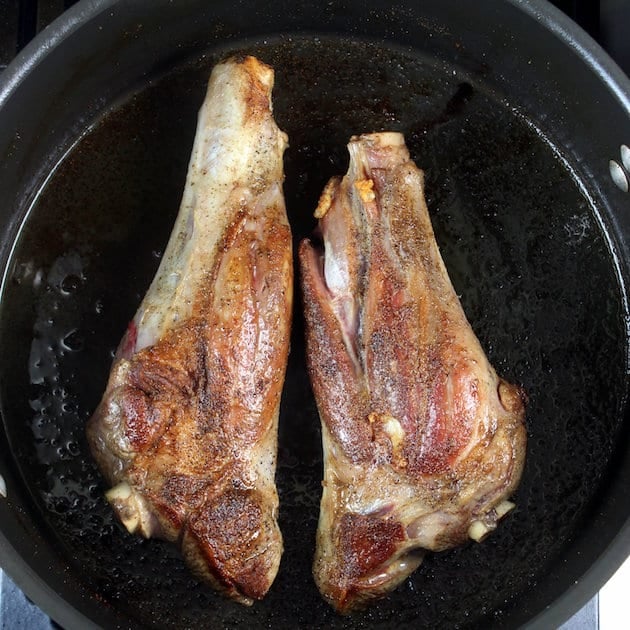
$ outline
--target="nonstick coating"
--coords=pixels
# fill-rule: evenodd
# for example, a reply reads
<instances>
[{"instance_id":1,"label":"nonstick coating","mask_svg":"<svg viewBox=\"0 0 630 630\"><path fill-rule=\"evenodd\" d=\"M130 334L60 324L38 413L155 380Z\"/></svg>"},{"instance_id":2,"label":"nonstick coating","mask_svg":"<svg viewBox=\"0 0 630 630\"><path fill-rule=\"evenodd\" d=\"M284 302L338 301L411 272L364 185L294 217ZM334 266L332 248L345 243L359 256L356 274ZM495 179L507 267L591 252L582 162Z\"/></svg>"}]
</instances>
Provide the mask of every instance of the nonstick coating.
<instances>
[{"instance_id":1,"label":"nonstick coating","mask_svg":"<svg viewBox=\"0 0 630 630\"><path fill-rule=\"evenodd\" d=\"M135 627L267 627L271 628L512 627L530 620L567 588L558 578L571 556L584 555L583 561L569 563L576 580L610 540L580 548L584 532L592 526L619 460L619 443L625 444L627 313L618 267L596 197L587 194L571 156L554 141L553 134L506 99L484 75L406 48L322 34L286 36L211 48L157 72L98 118L64 156L36 195L11 256L0 309L1 385L2 414L13 460L25 487L24 502L45 545L53 548L70 576L101 601L108 620ZM132 537L116 522L103 496L103 483L89 455L83 426L103 393L114 350L156 270L178 208L199 107L210 70L218 60L232 53L253 53L275 67L274 114L291 141L285 158L287 207L296 243L313 229L312 212L326 179L347 169L346 143L352 134L386 129L404 131L413 159L426 171L428 204L442 255L470 322L500 375L523 386L529 395L527 462L514 511L484 543L428 556L421 568L387 599L352 617L338 617L321 599L310 576L322 476L319 422L304 366L303 323L297 299L290 359L280 418L278 481L285 550L279 575L266 599L249 609L224 600L190 577L177 553L165 543Z\"/></svg>"}]
</instances>

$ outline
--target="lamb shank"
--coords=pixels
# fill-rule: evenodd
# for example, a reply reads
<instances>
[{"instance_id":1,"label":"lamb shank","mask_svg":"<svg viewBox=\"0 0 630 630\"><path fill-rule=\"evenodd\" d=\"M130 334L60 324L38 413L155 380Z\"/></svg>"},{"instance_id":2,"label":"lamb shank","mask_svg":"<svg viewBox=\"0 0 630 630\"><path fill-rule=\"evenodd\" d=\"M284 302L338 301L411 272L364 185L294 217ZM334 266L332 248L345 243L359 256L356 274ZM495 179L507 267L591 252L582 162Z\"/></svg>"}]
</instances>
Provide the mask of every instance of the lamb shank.
<instances>
[{"instance_id":1,"label":"lamb shank","mask_svg":"<svg viewBox=\"0 0 630 630\"><path fill-rule=\"evenodd\" d=\"M378 133L350 139L350 167L345 177L332 179L322 194L315 215L320 220L316 236L301 243L299 253L305 310L308 368L322 423L324 477L313 575L324 598L342 614L357 609L392 590L420 565L425 550L440 551L464 543L469 537L480 541L513 506L508 500L518 484L524 464L526 437L524 422L525 396L521 389L496 376L466 318L439 253L424 197L424 173L411 161L401 133Z\"/></svg>"},{"instance_id":2,"label":"lamb shank","mask_svg":"<svg viewBox=\"0 0 630 630\"><path fill-rule=\"evenodd\" d=\"M253 57L229 60L216 66L210 77L206 98L201 108L180 211L157 273L119 346L102 401L86 427L93 456L111 487L105 495L127 530L149 537L158 537L177 543L191 571L227 596L247 605L264 596L277 574L283 544L277 522L278 498L275 482L278 413L289 348L293 274L291 240L282 191L284 150L288 140L272 118L273 70Z\"/></svg>"}]
</instances>

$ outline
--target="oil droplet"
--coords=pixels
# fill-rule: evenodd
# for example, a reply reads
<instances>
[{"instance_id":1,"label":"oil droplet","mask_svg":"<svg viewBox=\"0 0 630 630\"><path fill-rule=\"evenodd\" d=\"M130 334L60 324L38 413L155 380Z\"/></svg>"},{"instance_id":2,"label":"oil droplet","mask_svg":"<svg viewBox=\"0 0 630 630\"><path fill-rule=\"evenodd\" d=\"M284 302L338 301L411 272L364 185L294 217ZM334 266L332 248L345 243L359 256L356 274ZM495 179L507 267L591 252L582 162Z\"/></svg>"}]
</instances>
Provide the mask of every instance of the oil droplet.
<instances>
[{"instance_id":1,"label":"oil droplet","mask_svg":"<svg viewBox=\"0 0 630 630\"><path fill-rule=\"evenodd\" d=\"M56 398L60 398L65 399L67 396L67 391L62 387L54 387L52 391L52 396Z\"/></svg>"},{"instance_id":2,"label":"oil droplet","mask_svg":"<svg viewBox=\"0 0 630 630\"><path fill-rule=\"evenodd\" d=\"M63 279L60 286L61 292L65 295L69 295L77 291L81 283L81 278L74 274L70 274Z\"/></svg>"},{"instance_id":3,"label":"oil droplet","mask_svg":"<svg viewBox=\"0 0 630 630\"><path fill-rule=\"evenodd\" d=\"M51 359L48 344L43 340L35 337L32 341L28 364L30 381L33 384L43 384L46 379L52 378L55 372L55 367L54 363Z\"/></svg>"},{"instance_id":4,"label":"oil droplet","mask_svg":"<svg viewBox=\"0 0 630 630\"><path fill-rule=\"evenodd\" d=\"M66 414L70 414L75 412L76 411L75 407L72 403L68 402L63 402L61 406L61 411Z\"/></svg>"},{"instance_id":5,"label":"oil droplet","mask_svg":"<svg viewBox=\"0 0 630 630\"><path fill-rule=\"evenodd\" d=\"M65 349L72 352L78 352L83 349L84 343L82 338L79 332L75 329L64 336L61 342L61 346Z\"/></svg>"},{"instance_id":6,"label":"oil droplet","mask_svg":"<svg viewBox=\"0 0 630 630\"><path fill-rule=\"evenodd\" d=\"M80 256L75 252L69 252L56 259L52 265L48 273L47 280L49 286L59 291L62 295L66 296L76 291L83 279L83 266Z\"/></svg>"}]
</instances>

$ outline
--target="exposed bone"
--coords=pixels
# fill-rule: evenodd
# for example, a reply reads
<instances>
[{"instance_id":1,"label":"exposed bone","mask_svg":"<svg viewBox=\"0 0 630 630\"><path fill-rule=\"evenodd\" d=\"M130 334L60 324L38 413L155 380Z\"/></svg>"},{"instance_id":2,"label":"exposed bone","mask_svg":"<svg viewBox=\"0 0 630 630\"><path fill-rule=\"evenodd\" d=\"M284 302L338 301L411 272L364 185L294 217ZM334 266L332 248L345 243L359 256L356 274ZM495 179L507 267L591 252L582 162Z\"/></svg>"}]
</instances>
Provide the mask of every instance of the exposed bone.
<instances>
[{"instance_id":1,"label":"exposed bone","mask_svg":"<svg viewBox=\"0 0 630 630\"><path fill-rule=\"evenodd\" d=\"M401 442L405 435L404 430L398 419L388 414L382 414L375 412L370 412L368 415L368 421L371 426L379 426L383 432L387 435L394 446L396 446Z\"/></svg>"},{"instance_id":2,"label":"exposed bone","mask_svg":"<svg viewBox=\"0 0 630 630\"><path fill-rule=\"evenodd\" d=\"M497 520L502 518L508 513L516 507L516 506L512 501L505 500L495 507L495 511L497 516Z\"/></svg>"},{"instance_id":3,"label":"exposed bone","mask_svg":"<svg viewBox=\"0 0 630 630\"><path fill-rule=\"evenodd\" d=\"M126 500L131 496L132 492L131 488L127 482L122 482L105 492L105 497L110 503L116 500Z\"/></svg>"},{"instance_id":4,"label":"exposed bone","mask_svg":"<svg viewBox=\"0 0 630 630\"><path fill-rule=\"evenodd\" d=\"M383 422L383 429L390 439L394 450L398 449L405 436L405 433L399 421L395 418L385 414L382 418Z\"/></svg>"},{"instance_id":5,"label":"exposed bone","mask_svg":"<svg viewBox=\"0 0 630 630\"><path fill-rule=\"evenodd\" d=\"M496 523L512 510L516 507L514 503L508 500L504 500L485 516L486 521L476 520L471 523L468 529L468 533L469 537L477 542L481 542L489 533L495 529Z\"/></svg>"},{"instance_id":6,"label":"exposed bone","mask_svg":"<svg viewBox=\"0 0 630 630\"><path fill-rule=\"evenodd\" d=\"M140 517L138 513L131 509L129 511L125 510L121 512L121 521L128 531L133 534L137 532L139 528L140 522Z\"/></svg>"},{"instance_id":7,"label":"exposed bone","mask_svg":"<svg viewBox=\"0 0 630 630\"><path fill-rule=\"evenodd\" d=\"M121 482L106 492L105 496L108 502L113 505L116 504L119 509L120 520L129 532L136 533L141 525L141 513L138 507L135 494L127 482Z\"/></svg>"},{"instance_id":8,"label":"exposed bone","mask_svg":"<svg viewBox=\"0 0 630 630\"><path fill-rule=\"evenodd\" d=\"M481 542L492 530L484 522L477 520L472 522L468 529L468 533L469 537L477 542Z\"/></svg>"}]
</instances>

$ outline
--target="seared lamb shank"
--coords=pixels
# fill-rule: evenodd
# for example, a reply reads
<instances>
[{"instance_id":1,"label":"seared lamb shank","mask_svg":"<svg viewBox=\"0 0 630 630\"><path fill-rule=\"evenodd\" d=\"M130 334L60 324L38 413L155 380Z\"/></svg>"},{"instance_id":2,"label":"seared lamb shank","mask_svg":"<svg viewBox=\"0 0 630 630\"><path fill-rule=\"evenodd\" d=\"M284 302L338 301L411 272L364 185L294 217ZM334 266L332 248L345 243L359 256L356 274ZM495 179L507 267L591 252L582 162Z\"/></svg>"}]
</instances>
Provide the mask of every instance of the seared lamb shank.
<instances>
[{"instance_id":1,"label":"seared lamb shank","mask_svg":"<svg viewBox=\"0 0 630 630\"><path fill-rule=\"evenodd\" d=\"M507 501L519 482L525 457L524 395L520 389L496 376L463 312L440 255L424 199L423 174L410 159L402 134L379 133L350 139L350 166L346 177L332 179L323 192L315 216L320 219L317 237L302 242L299 250L306 318L308 367L322 423L324 477L314 570L315 579L325 599L340 612L349 612L390 591L420 565L425 550L440 551L463 543L470 537L480 541L514 505Z\"/></svg>"},{"instance_id":2,"label":"seared lamb shank","mask_svg":"<svg viewBox=\"0 0 630 630\"><path fill-rule=\"evenodd\" d=\"M288 355L293 282L291 240L282 191L285 134L278 129L271 112L273 70L252 57L223 62L213 69L199 119L180 211L158 272L118 348L105 394L86 429L93 454L111 489L105 494L127 530L149 537L158 537L177 543L192 572L229 597L247 605L264 596L277 574L283 542L277 523L278 498L275 482L278 411Z\"/></svg>"}]
</instances>

